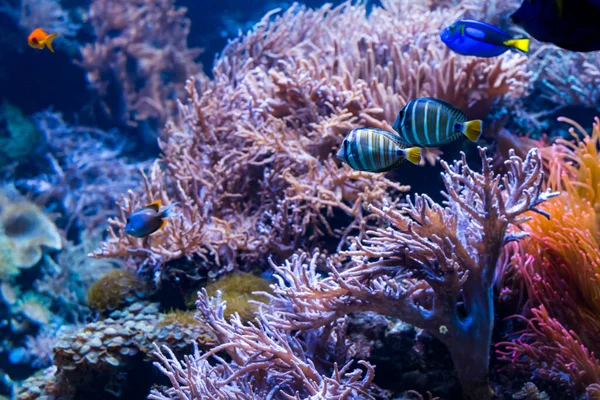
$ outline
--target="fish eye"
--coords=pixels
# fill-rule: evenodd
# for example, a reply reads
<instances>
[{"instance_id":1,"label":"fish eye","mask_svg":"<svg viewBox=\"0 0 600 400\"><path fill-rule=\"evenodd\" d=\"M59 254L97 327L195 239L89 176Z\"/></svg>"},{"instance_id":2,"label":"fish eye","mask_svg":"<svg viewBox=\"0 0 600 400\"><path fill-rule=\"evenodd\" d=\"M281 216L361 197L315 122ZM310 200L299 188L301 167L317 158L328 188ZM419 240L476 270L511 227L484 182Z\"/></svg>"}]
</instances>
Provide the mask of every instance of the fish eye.
<instances>
[{"instance_id":1,"label":"fish eye","mask_svg":"<svg viewBox=\"0 0 600 400\"><path fill-rule=\"evenodd\" d=\"M33 43L37 44L38 43L38 39L34 37L32 40Z\"/></svg>"},{"instance_id":2,"label":"fish eye","mask_svg":"<svg viewBox=\"0 0 600 400\"><path fill-rule=\"evenodd\" d=\"M129 217L126 219L126 223L130 223L130 219Z\"/></svg>"}]
</instances>

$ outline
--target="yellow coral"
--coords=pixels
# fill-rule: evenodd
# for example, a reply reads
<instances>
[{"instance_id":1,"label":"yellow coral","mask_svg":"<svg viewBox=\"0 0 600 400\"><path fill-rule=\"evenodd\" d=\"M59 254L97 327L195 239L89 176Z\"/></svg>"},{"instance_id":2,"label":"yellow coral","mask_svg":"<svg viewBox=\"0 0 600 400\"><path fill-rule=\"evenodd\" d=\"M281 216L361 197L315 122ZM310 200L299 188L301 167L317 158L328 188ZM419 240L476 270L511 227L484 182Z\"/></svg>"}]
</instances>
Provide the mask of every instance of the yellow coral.
<instances>
[{"instance_id":1,"label":"yellow coral","mask_svg":"<svg viewBox=\"0 0 600 400\"><path fill-rule=\"evenodd\" d=\"M206 290L209 296L215 296L218 289L222 292L222 298L226 303L225 316L229 316L237 312L243 320L248 320L252 318L257 309L255 304L250 303L251 300L256 301L264 300L264 296L251 294L254 292L271 292L269 282L261 277L247 273L235 273L224 277L217 281L206 286Z\"/></svg>"},{"instance_id":2,"label":"yellow coral","mask_svg":"<svg viewBox=\"0 0 600 400\"><path fill-rule=\"evenodd\" d=\"M137 275L127 270L117 269L107 273L89 288L87 300L88 306L101 312L114 309L125 304L131 303L146 296L148 292L148 286Z\"/></svg>"}]
</instances>

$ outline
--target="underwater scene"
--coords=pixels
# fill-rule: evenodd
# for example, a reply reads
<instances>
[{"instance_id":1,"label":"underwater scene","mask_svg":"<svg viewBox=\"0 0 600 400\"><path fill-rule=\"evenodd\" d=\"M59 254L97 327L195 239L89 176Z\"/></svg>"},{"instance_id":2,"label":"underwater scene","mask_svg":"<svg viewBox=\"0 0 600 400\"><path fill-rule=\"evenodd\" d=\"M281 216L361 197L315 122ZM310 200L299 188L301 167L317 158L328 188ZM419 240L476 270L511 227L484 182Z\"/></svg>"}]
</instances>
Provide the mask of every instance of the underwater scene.
<instances>
[{"instance_id":1,"label":"underwater scene","mask_svg":"<svg viewBox=\"0 0 600 400\"><path fill-rule=\"evenodd\" d=\"M0 0L0 399L29 400L561 400L600 399L600 0L307 0L303 2L268 0Z\"/></svg>"}]
</instances>

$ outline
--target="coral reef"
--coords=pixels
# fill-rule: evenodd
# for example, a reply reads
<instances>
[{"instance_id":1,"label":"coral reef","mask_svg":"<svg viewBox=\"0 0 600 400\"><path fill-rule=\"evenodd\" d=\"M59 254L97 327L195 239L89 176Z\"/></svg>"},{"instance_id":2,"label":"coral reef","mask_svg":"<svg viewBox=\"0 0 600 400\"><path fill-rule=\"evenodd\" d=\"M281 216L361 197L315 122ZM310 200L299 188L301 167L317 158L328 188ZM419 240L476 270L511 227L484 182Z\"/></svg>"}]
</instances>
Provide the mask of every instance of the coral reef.
<instances>
[{"instance_id":1,"label":"coral reef","mask_svg":"<svg viewBox=\"0 0 600 400\"><path fill-rule=\"evenodd\" d=\"M155 131L162 128L168 117L176 111L176 100L184 96L184 81L190 77L203 78L202 67L194 61L200 53L200 49L191 49L187 47L190 22L185 16L186 8L176 8L174 0L138 0L125 2L117 0L95 0L91 3L90 17L96 37L96 42L82 47L81 52L82 59L80 65L87 70L88 80L92 88L97 92L106 112L118 123L133 125L144 123ZM115 94L123 99L114 99Z\"/></svg>"},{"instance_id":2,"label":"coral reef","mask_svg":"<svg viewBox=\"0 0 600 400\"><path fill-rule=\"evenodd\" d=\"M354 127L366 125L390 129L397 112L413 97L432 96L453 102L470 116L484 117L496 100L516 98L524 92L528 77L522 56L509 54L493 59L455 57L436 39L440 29L448 20L463 15L463 7L429 10L425 1L403 1L385 3L368 13L365 5L345 3L338 7L325 6L315 11L296 5L279 16L268 14L251 32L232 41L217 60L213 70L214 80L188 81L189 104L179 106L178 120L168 125L161 147L164 153L151 169L142 193L131 193L121 202L121 216L113 221L109 240L95 253L94 257L121 257L140 270L154 271L168 261L185 257L211 265L215 274L252 264L259 265L270 255L281 261L298 249L311 250L319 243L329 248L342 248L350 235L362 236L375 219L364 212L367 203L379 207L407 189L379 174L360 173L336 162L333 156L343 136ZM127 214L154 199L162 199L164 205L179 201L181 213L171 224L145 241L123 235L122 230Z\"/></svg>"},{"instance_id":3,"label":"coral reef","mask_svg":"<svg viewBox=\"0 0 600 400\"><path fill-rule=\"evenodd\" d=\"M150 383L146 380L142 388L128 388L128 374L137 373L136 369L141 369L152 356L152 345L166 345L182 354L198 347L207 348L216 345L216 339L203 322L186 320L167 324L161 322L169 315L159 313L157 304L137 302L122 310L114 311L106 319L89 323L77 330L60 336L54 348L54 366L47 373L52 379L42 379L34 376L20 385L18 399L26 399L35 394L64 399L78 398L97 399L106 399L109 395L127 398L138 391L148 390Z\"/></svg>"},{"instance_id":4,"label":"coral reef","mask_svg":"<svg viewBox=\"0 0 600 400\"><path fill-rule=\"evenodd\" d=\"M405 205L370 209L389 223L389 227L372 231L367 239L355 241L355 249L345 253L353 258L352 264L343 268L333 259L328 259L329 277L321 278L316 271L316 259L314 255L308 265L304 264L306 256L298 257L281 267L274 266L282 280L271 301L271 306L288 314L287 320L275 319L269 322L276 327L291 329L309 329L328 324L347 312L371 310L401 319L433 334L448 347L467 399L489 399L493 395L488 382L489 355L494 318L492 285L497 262L505 243L524 237L525 233L509 233L509 225L520 227L531 218L524 213L533 211L547 215L536 207L558 193L541 192L543 181L540 156L533 149L524 161L513 155L507 163L510 171L503 177L493 174L490 160L480 148L483 163L481 174L470 170L464 159L451 166L444 163L447 206L438 205L425 195L419 196Z\"/></svg>"},{"instance_id":5,"label":"coral reef","mask_svg":"<svg viewBox=\"0 0 600 400\"><path fill-rule=\"evenodd\" d=\"M217 282L209 283L205 288L209 297L215 296L217 291L221 291L221 298L226 304L226 308L224 312L224 317L229 317L235 313L239 314L242 321L251 320L258 307L254 303L267 300L262 296L253 293L262 292L270 292L270 282L258 276L247 273L234 273L221 278Z\"/></svg>"},{"instance_id":6,"label":"coral reef","mask_svg":"<svg viewBox=\"0 0 600 400\"><path fill-rule=\"evenodd\" d=\"M500 344L499 352L501 357L535 376L556 381L559 385L580 394L596 390L600 383L597 369L599 364L593 353L600 351L596 338L600 333L598 301L600 286L600 226L598 217L600 210L600 171L599 166L600 120L596 119L592 133L588 133L572 121L577 130L570 128L575 141L559 139L547 150L553 156L547 186L561 191L561 195L543 205L541 209L552 214L553 218L548 220L535 216L524 229L530 236L529 240L513 246L504 258L502 275L512 275L512 280L498 284L505 296L520 297L521 315L533 314L523 331L516 332L509 337L510 341Z\"/></svg>"},{"instance_id":7,"label":"coral reef","mask_svg":"<svg viewBox=\"0 0 600 400\"><path fill-rule=\"evenodd\" d=\"M36 127L34 123L24 116L19 109L5 101L0 109L0 165L3 169L8 165L22 163L33 160L39 152L44 143L44 136Z\"/></svg>"},{"instance_id":8,"label":"coral reef","mask_svg":"<svg viewBox=\"0 0 600 400\"><path fill-rule=\"evenodd\" d=\"M139 300L145 298L148 294L148 288L145 282L133 273L127 270L116 269L109 272L93 284L88 291L87 303L90 308L101 312L118 308L127 304L134 303Z\"/></svg>"},{"instance_id":9,"label":"coral reef","mask_svg":"<svg viewBox=\"0 0 600 400\"><path fill-rule=\"evenodd\" d=\"M18 274L19 269L32 267L41 260L44 249L55 250L62 250L62 238L55 225L36 205L22 198L10 198L0 191L0 247L2 263L0 275L5 278Z\"/></svg>"},{"instance_id":10,"label":"coral reef","mask_svg":"<svg viewBox=\"0 0 600 400\"><path fill-rule=\"evenodd\" d=\"M353 362L345 362L352 349L344 339L344 324L341 320L334 328L321 328L312 335L309 345L288 332L275 328L262 316L253 324L244 325L237 315L226 321L224 317L224 303L217 297L211 301L204 292L199 298L198 305L203 318L219 340L220 345L203 354L198 351L181 362L168 347L161 348L156 343L153 350L160 361L154 364L171 380L172 388L152 390L149 399L155 400L178 399L184 398L192 400L211 399L240 399L245 400L268 398L276 393L279 398L365 399L375 400L368 392L374 375L374 368L366 362L358 362L366 371L356 368L351 370ZM334 348L337 359L321 360L316 355L316 350ZM223 350L232 360L231 364L216 354ZM211 358L215 358L216 366L211 363Z\"/></svg>"},{"instance_id":11,"label":"coral reef","mask_svg":"<svg viewBox=\"0 0 600 400\"><path fill-rule=\"evenodd\" d=\"M142 179L140 171L147 168L147 163L130 160L125 154L127 151L125 139L116 131L106 132L95 128L69 124L65 122L62 115L48 110L35 114L34 119L39 131L43 133L48 144L48 151L42 159L41 171L37 174L28 173L28 178L15 178L17 188L32 195L38 204L44 204L48 207L52 206L66 218L63 228L67 232L72 226L90 231L105 227L107 218L115 214L114 205L120 194L141 185Z\"/></svg>"}]
</instances>

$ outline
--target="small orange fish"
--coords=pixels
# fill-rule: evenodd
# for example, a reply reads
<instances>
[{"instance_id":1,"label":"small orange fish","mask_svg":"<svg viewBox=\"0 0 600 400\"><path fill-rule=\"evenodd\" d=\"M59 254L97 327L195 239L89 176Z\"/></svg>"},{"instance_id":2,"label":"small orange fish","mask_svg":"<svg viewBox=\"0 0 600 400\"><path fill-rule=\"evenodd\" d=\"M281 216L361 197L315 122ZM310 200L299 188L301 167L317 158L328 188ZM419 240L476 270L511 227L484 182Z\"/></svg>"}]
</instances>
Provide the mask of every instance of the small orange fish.
<instances>
[{"instance_id":1,"label":"small orange fish","mask_svg":"<svg viewBox=\"0 0 600 400\"><path fill-rule=\"evenodd\" d=\"M52 45L52 41L58 36L58 33L48 34L41 28L37 28L28 36L28 43L30 47L42 50L45 46L52 52L54 52Z\"/></svg>"}]
</instances>

